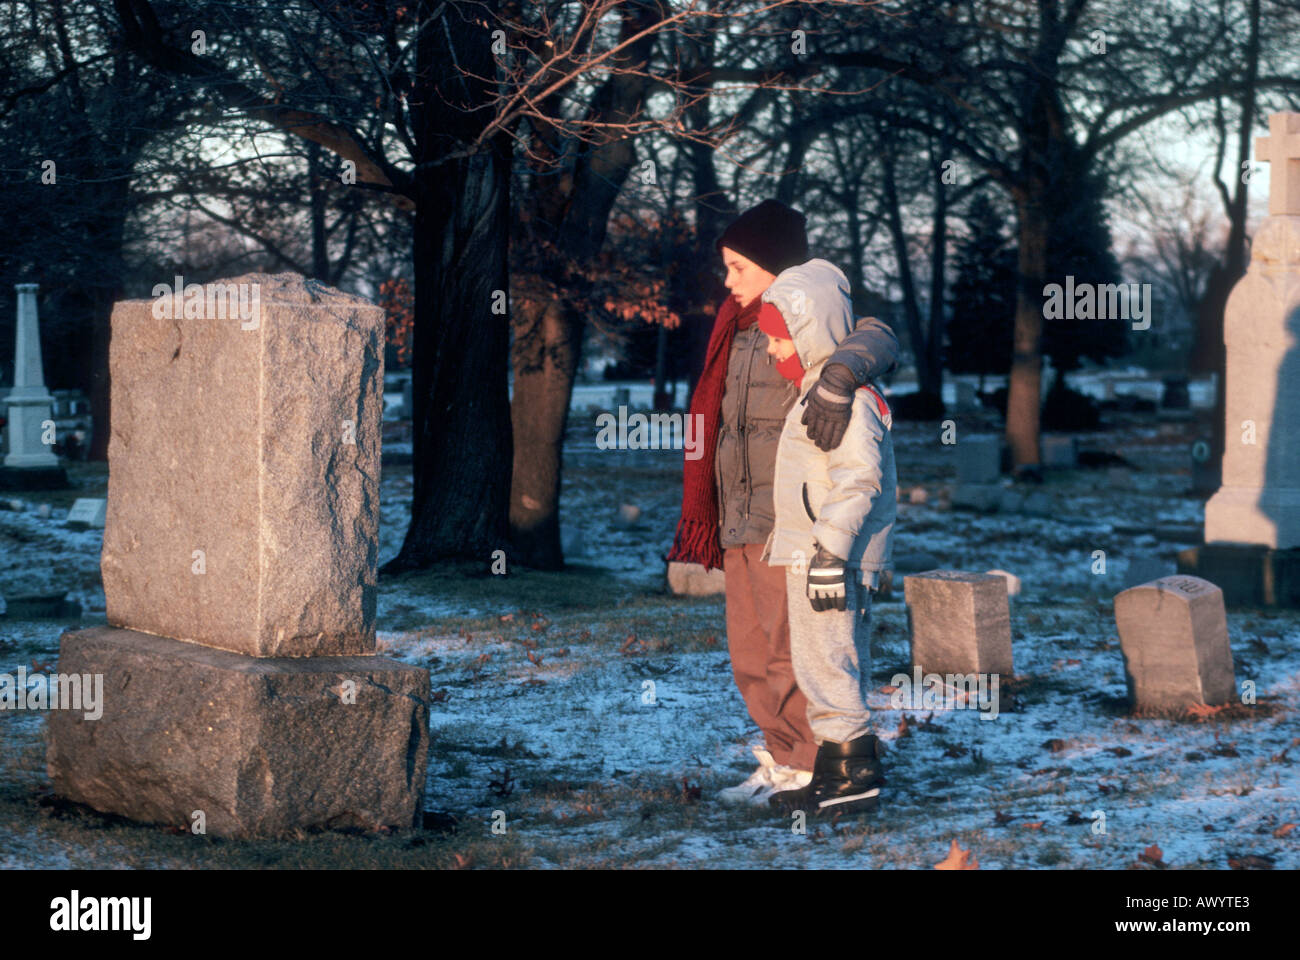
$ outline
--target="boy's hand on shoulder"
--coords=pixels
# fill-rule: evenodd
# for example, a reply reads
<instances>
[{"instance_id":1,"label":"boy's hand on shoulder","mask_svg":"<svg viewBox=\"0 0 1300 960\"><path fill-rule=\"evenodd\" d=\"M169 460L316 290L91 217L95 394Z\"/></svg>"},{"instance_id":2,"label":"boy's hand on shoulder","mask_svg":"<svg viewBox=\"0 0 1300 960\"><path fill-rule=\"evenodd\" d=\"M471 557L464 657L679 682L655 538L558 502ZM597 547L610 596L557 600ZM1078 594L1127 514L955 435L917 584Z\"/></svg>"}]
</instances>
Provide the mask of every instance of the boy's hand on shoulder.
<instances>
[{"instance_id":1,"label":"boy's hand on shoulder","mask_svg":"<svg viewBox=\"0 0 1300 960\"><path fill-rule=\"evenodd\" d=\"M850 419L854 392L858 386L857 380L846 365L834 363L825 366L816 385L811 389L801 420L806 427L809 438L823 451L829 451L838 447L843 438Z\"/></svg>"},{"instance_id":2,"label":"boy's hand on shoulder","mask_svg":"<svg viewBox=\"0 0 1300 960\"><path fill-rule=\"evenodd\" d=\"M818 543L817 550L809 565L806 593L815 612L834 610L846 611L846 573L844 560L832 554Z\"/></svg>"}]
</instances>

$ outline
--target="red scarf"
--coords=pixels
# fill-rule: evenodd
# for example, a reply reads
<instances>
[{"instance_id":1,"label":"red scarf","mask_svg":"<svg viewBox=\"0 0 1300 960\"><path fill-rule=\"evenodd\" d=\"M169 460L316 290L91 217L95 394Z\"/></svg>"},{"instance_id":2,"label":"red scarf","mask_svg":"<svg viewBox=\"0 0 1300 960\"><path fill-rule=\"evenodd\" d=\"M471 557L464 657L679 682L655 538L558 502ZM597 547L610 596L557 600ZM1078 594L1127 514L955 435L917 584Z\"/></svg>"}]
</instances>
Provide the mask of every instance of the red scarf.
<instances>
[{"instance_id":1,"label":"red scarf","mask_svg":"<svg viewBox=\"0 0 1300 960\"><path fill-rule=\"evenodd\" d=\"M684 459L683 498L681 515L674 542L665 560L702 564L707 569L723 568L723 554L720 542L715 465L715 453L721 422L721 410L730 353L736 331L748 327L756 321L762 302L759 297L742 309L733 296L729 295L719 309L707 348L705 363L692 398L688 416L702 415L702 431L697 438L701 455L696 459Z\"/></svg>"}]
</instances>

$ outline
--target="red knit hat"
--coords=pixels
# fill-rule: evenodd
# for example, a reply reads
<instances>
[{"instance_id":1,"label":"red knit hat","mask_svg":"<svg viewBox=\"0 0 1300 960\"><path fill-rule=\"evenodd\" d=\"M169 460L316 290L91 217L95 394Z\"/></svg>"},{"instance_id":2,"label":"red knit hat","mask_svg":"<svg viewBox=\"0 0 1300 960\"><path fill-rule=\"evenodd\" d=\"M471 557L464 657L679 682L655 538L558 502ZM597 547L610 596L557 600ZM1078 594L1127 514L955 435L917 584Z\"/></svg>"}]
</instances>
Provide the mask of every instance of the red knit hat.
<instances>
[{"instance_id":1,"label":"red knit hat","mask_svg":"<svg viewBox=\"0 0 1300 960\"><path fill-rule=\"evenodd\" d=\"M793 338L779 309L770 303L764 302L759 310L757 321L760 330L771 338L784 339L793 342ZM795 383L796 387L800 386L804 370L797 351L786 359L777 362L777 370L781 375Z\"/></svg>"}]
</instances>

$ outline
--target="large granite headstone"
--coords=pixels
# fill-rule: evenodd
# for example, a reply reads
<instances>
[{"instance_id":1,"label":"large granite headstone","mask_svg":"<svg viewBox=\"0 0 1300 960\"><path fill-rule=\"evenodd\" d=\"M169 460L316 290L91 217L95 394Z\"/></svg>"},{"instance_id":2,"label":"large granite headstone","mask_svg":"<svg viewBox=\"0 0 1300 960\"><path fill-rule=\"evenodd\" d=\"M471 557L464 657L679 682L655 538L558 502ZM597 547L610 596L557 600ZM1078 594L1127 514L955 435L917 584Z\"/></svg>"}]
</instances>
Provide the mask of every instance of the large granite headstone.
<instances>
[{"instance_id":1,"label":"large granite headstone","mask_svg":"<svg viewBox=\"0 0 1300 960\"><path fill-rule=\"evenodd\" d=\"M107 812L231 837L281 834L306 827L412 827L420 813L428 745L428 670L373 656L384 316L369 302L285 273L224 280L259 302L255 320L235 318L199 303L171 316L159 316L150 300L121 303L114 308L111 360L114 421L102 565L109 626L67 633L61 638L60 671L104 676L102 716L93 720L74 710L50 712L47 766L56 793Z\"/></svg>"},{"instance_id":2,"label":"large granite headstone","mask_svg":"<svg viewBox=\"0 0 1300 960\"><path fill-rule=\"evenodd\" d=\"M152 300L121 301L113 308L111 353L113 428L110 442L107 522L101 563L109 624L257 656L371 654L375 646L376 569L382 399L383 310L361 298L305 282L295 274L238 277L225 285L257 284L260 318L171 317Z\"/></svg>"},{"instance_id":3,"label":"large granite headstone","mask_svg":"<svg viewBox=\"0 0 1300 960\"><path fill-rule=\"evenodd\" d=\"M932 570L904 577L904 593L908 615L912 664L927 673L977 673L1011 675L1013 671L1008 582L1002 575L952 570Z\"/></svg>"},{"instance_id":4,"label":"large granite headstone","mask_svg":"<svg viewBox=\"0 0 1300 960\"><path fill-rule=\"evenodd\" d=\"M1223 594L1216 585L1195 576L1171 575L1123 591L1114 597L1114 608L1124 661L1130 704L1137 710L1157 712L1178 712L1194 705L1218 705L1232 701L1236 692L1233 660L1229 644Z\"/></svg>"},{"instance_id":5,"label":"large granite headstone","mask_svg":"<svg viewBox=\"0 0 1300 960\"><path fill-rule=\"evenodd\" d=\"M1227 603L1300 606L1300 443L1295 443L1293 414L1300 412L1300 352L1295 345L1300 322L1300 112L1283 112L1270 116L1270 137L1257 139L1257 159L1271 163L1269 214L1252 239L1249 271L1236 283L1227 302L1224 322L1226 357L1225 398L1225 447L1222 463L1222 484L1205 507L1205 544L1180 562L1180 570L1205 576L1224 587Z\"/></svg>"}]
</instances>

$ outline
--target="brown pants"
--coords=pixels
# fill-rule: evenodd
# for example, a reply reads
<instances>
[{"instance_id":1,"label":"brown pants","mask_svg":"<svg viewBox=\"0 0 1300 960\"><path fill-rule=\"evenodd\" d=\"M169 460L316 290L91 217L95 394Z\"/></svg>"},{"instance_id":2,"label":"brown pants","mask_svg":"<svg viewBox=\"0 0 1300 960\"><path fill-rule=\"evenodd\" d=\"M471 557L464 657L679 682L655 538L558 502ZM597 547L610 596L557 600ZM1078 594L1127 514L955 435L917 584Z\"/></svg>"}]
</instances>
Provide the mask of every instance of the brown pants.
<instances>
[{"instance_id":1,"label":"brown pants","mask_svg":"<svg viewBox=\"0 0 1300 960\"><path fill-rule=\"evenodd\" d=\"M766 746L776 763L811 771L817 748L807 717L808 702L797 686L791 660L785 567L770 567L760 559L764 544L749 544L724 550L727 635L734 678L753 720L765 734Z\"/></svg>"}]
</instances>

